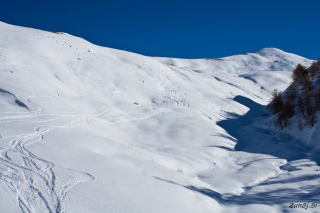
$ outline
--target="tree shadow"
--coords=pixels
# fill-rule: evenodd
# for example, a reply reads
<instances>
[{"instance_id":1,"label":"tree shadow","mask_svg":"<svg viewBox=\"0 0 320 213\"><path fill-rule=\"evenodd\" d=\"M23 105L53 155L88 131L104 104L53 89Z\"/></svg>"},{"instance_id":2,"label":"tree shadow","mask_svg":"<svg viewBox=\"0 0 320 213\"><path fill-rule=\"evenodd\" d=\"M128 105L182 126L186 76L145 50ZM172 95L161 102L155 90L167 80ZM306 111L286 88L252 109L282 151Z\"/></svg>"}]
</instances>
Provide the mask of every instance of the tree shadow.
<instances>
[{"instance_id":1,"label":"tree shadow","mask_svg":"<svg viewBox=\"0 0 320 213\"><path fill-rule=\"evenodd\" d=\"M256 125L250 125L255 119L263 117L267 112L264 106L257 103L248 98L241 96L236 96L233 100L249 108L249 110L246 114L241 116L233 113L226 113L226 120L219 121L217 124L218 125L227 131L228 134L237 139L237 143L235 147L235 151L242 151L252 153L266 154L291 161L300 159L304 159L308 158L306 153L307 149L305 145L300 142L293 139L290 135L283 133L279 132L275 132L271 130L265 129Z\"/></svg>"},{"instance_id":2,"label":"tree shadow","mask_svg":"<svg viewBox=\"0 0 320 213\"><path fill-rule=\"evenodd\" d=\"M225 205L246 205L253 204L274 205L278 205L293 202L318 202L320 194L320 186L310 186L303 189L309 192L306 193L299 189L281 188L278 187L274 189L263 192L253 193L246 193L251 187L246 187L246 192L240 195L228 194L222 194L213 190L206 188L197 187L192 185L186 186L180 184L169 180L162 179L158 177L153 177L159 180L167 182L171 184L177 185L211 198L215 200L220 204ZM313 178L320 178L319 175Z\"/></svg>"},{"instance_id":3,"label":"tree shadow","mask_svg":"<svg viewBox=\"0 0 320 213\"><path fill-rule=\"evenodd\" d=\"M251 194L233 195L227 196L229 195L222 195L219 193L210 189L203 188L199 188L194 186L183 186L186 188L193 191L197 192L214 199L221 204L226 205L242 205L255 204L274 205L288 203L297 201L302 202L318 202L320 193L320 186L314 186L310 193L303 193L299 190L295 190L282 188L269 191Z\"/></svg>"}]
</instances>

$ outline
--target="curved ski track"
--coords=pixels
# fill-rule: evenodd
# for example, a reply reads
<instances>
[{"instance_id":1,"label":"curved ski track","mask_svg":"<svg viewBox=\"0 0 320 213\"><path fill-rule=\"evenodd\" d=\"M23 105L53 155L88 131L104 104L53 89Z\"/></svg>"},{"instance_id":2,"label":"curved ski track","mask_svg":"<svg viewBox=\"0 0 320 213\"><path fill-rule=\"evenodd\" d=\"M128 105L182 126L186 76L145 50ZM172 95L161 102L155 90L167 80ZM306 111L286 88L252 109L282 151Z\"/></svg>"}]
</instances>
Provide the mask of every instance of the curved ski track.
<instances>
[{"instance_id":1,"label":"curved ski track","mask_svg":"<svg viewBox=\"0 0 320 213\"><path fill-rule=\"evenodd\" d=\"M44 134L48 133L58 128L68 129L87 124L89 121L87 117L78 115L73 115L76 119L66 125L60 126L54 126L46 125L34 127L34 132L16 136L9 144L9 148L4 148L0 147L0 179L16 196L21 212L36 213L43 212L56 213L64 212L62 205L62 202L69 190L70 190L78 184L82 182L95 180L92 175L85 173L55 166L53 162L43 159L35 155L25 148L27 146L42 140ZM54 168L62 171L70 173L75 177L62 186L58 186L57 182L57 178L54 172ZM24 117L34 117L41 113L44 110L40 108L36 111L28 115L16 115L0 118L0 121L16 121ZM63 117L70 117L70 115L62 116ZM60 118L62 115L56 115Z\"/></svg>"}]
</instances>

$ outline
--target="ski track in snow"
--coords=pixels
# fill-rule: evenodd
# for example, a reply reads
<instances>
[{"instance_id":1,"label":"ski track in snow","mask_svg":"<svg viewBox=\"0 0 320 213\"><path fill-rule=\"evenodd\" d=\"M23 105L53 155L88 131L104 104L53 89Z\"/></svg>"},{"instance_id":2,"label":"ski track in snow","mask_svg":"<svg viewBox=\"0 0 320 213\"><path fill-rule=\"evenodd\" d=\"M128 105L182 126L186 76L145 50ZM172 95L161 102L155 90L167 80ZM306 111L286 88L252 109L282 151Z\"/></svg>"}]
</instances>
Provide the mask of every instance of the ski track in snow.
<instances>
[{"instance_id":1,"label":"ski track in snow","mask_svg":"<svg viewBox=\"0 0 320 213\"><path fill-rule=\"evenodd\" d=\"M184 97L180 98L176 95L177 93L178 92L174 89L167 92L164 94L164 98L168 99L165 101L166 105L166 108L168 108L173 105L176 105L180 107L188 107L190 106L189 102L186 101Z\"/></svg>"},{"instance_id":2,"label":"ski track in snow","mask_svg":"<svg viewBox=\"0 0 320 213\"><path fill-rule=\"evenodd\" d=\"M124 122L128 122L136 120L141 120L149 118L156 115L159 115L170 112L176 109L176 108L189 107L190 103L186 100L187 94L185 93L182 95L186 97L179 97L177 94L177 90L175 89L171 89L162 93L163 98L165 99L162 104L164 106L159 106L156 104L157 109L153 108L156 110L151 110L150 105L147 109L151 111L147 112L146 112L130 115L128 113L122 112L122 115L115 116L111 116L105 119L102 119L98 117L106 113L110 112L110 110L106 110L103 112L99 114L92 116L98 121L107 124L112 124Z\"/></svg>"},{"instance_id":3,"label":"ski track in snow","mask_svg":"<svg viewBox=\"0 0 320 213\"><path fill-rule=\"evenodd\" d=\"M74 121L62 126L43 125L34 127L34 132L18 135L9 143L10 147L6 148L0 147L0 178L16 196L21 212L50 212L54 213L63 212L62 202L70 189L81 183L87 181L91 181L95 179L92 175L85 173L55 166L53 162L38 157L25 148L42 140L44 135L58 128L68 129L83 125L91 121L86 116L70 114L65 115L57 114L43 114L44 110L39 105L37 110L27 114L23 113L4 113L0 119L0 123L7 122L17 122L27 118L31 118L43 115L57 116L55 118L42 121L47 122L68 117L77 117ZM147 118L157 114L162 114L175 109L175 107L189 107L189 103L182 97L178 97L176 89L171 89L163 93L164 101L164 108L160 108L152 112L139 114L134 117L125 114L122 118L117 117L107 119L107 122L116 123L125 121L138 120ZM65 184L61 186L57 186L57 181L54 169L61 170L72 174L75 178L70 180ZM43 96L28 96L25 100L31 104L30 98L40 98ZM99 118L99 115L95 115L97 120L106 121Z\"/></svg>"},{"instance_id":4,"label":"ski track in snow","mask_svg":"<svg viewBox=\"0 0 320 213\"><path fill-rule=\"evenodd\" d=\"M54 213L63 212L62 202L69 190L70 190L78 184L82 182L95 180L92 175L85 173L55 166L52 162L41 158L35 155L26 149L27 146L36 143L43 139L43 135L52 131L58 128L69 129L86 124L90 121L84 116L80 116L78 115L76 119L66 125L60 126L55 126L45 125L34 127L35 131L30 133L16 136L16 138L10 141L10 148L4 148L0 147L0 178L17 197L17 199L21 212L35 213L40 212L47 212ZM57 186L57 178L53 169L61 170L72 174L75 178L70 180L65 184L61 186ZM24 117L34 117L40 114L44 110L39 107L38 110L27 115L14 115L0 118L0 121L7 120L15 121ZM56 115L60 117L62 115Z\"/></svg>"}]
</instances>

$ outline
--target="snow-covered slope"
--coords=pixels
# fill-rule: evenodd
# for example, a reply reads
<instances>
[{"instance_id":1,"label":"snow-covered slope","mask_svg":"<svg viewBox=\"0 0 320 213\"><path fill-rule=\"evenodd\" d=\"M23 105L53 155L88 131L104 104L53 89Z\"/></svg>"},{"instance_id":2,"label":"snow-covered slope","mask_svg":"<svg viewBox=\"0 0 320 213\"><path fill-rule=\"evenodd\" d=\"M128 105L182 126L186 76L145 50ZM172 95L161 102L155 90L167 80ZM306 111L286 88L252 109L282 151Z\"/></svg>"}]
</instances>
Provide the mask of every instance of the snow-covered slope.
<instances>
[{"instance_id":1,"label":"snow-covered slope","mask_svg":"<svg viewBox=\"0 0 320 213\"><path fill-rule=\"evenodd\" d=\"M263 49L257 52L216 59L197 59L193 60L149 57L94 45L82 39L63 33L58 34L14 26L0 22L0 181L0 203L3 212L226 212L279 212L289 209L289 202L312 201L318 198L319 173L316 163L306 159L287 163L287 160L298 160L297 155L304 159L304 152L293 146L288 146L289 142L295 144L294 139L287 139L285 135L264 131L255 124L265 112L263 106L269 102L271 90L275 87L283 91L290 83L291 70L299 63L308 66L311 60L273 48ZM255 140L264 141L258 148L246 150L246 146ZM289 155L280 155L286 151ZM254 126L249 123L254 119Z\"/></svg>"},{"instance_id":2,"label":"snow-covered slope","mask_svg":"<svg viewBox=\"0 0 320 213\"><path fill-rule=\"evenodd\" d=\"M281 116L288 112L288 106L286 111L284 106L278 113L271 109L275 102L273 100L268 106L273 113L272 117L260 122L260 124L264 123L268 125L263 125L268 129L277 129L293 138L297 141L300 141L305 147L310 158L320 163L320 143L319 141L320 135L319 131L320 127L319 119L320 115L320 107L319 103L320 97L320 66L319 61L313 62L313 66L306 68L298 66L293 73L295 73L295 81L293 81L287 89L280 94L280 100L284 102L283 106L290 102L292 106L291 115L287 114L282 119ZM275 121L275 125L271 126L268 126L271 118ZM305 72L304 76L297 77L297 73L301 73ZM301 67L301 71L299 71L299 67Z\"/></svg>"}]
</instances>

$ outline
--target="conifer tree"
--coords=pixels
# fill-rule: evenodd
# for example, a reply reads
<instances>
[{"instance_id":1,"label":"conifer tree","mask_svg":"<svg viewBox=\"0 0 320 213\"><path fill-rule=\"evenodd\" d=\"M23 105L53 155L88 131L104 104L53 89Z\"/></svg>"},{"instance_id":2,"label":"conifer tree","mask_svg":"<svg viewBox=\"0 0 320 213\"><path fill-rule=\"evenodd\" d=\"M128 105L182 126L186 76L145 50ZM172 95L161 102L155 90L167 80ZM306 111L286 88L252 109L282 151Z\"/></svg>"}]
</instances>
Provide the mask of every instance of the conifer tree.
<instances>
[{"instance_id":1,"label":"conifer tree","mask_svg":"<svg viewBox=\"0 0 320 213\"><path fill-rule=\"evenodd\" d=\"M304 90L306 93L310 92L311 88L310 87L311 85L309 76L304 76L303 81L303 86Z\"/></svg>"},{"instance_id":2,"label":"conifer tree","mask_svg":"<svg viewBox=\"0 0 320 213\"><path fill-rule=\"evenodd\" d=\"M299 81L297 82L302 83L303 79L303 74L305 70L305 66L304 68L301 64L298 64L296 68L294 69L291 78L292 76L293 81Z\"/></svg>"},{"instance_id":3,"label":"conifer tree","mask_svg":"<svg viewBox=\"0 0 320 213\"><path fill-rule=\"evenodd\" d=\"M310 72L312 80L314 80L314 76L317 74L318 70L318 64L315 62L313 62L310 67Z\"/></svg>"},{"instance_id":4,"label":"conifer tree","mask_svg":"<svg viewBox=\"0 0 320 213\"><path fill-rule=\"evenodd\" d=\"M274 90L271 95L272 95L272 97L270 105L268 107L270 111L274 114L275 114L281 111L283 106L283 102L281 97L282 93L283 92L278 92L277 88L276 90L275 88Z\"/></svg>"},{"instance_id":5,"label":"conifer tree","mask_svg":"<svg viewBox=\"0 0 320 213\"><path fill-rule=\"evenodd\" d=\"M285 127L287 126L287 122L288 122L287 118L284 112L282 111L280 111L277 115L277 117L275 121L275 125L280 127L281 129L281 130Z\"/></svg>"},{"instance_id":6,"label":"conifer tree","mask_svg":"<svg viewBox=\"0 0 320 213\"><path fill-rule=\"evenodd\" d=\"M302 113L303 117L305 117L304 102L302 97L300 96L302 95L300 95L297 100L297 104L298 112L301 113Z\"/></svg>"},{"instance_id":7,"label":"conifer tree","mask_svg":"<svg viewBox=\"0 0 320 213\"><path fill-rule=\"evenodd\" d=\"M294 110L294 106L291 100L289 99L285 100L285 101L283 105L283 109L282 110L285 116L285 117L290 118L294 115L295 111Z\"/></svg>"},{"instance_id":8,"label":"conifer tree","mask_svg":"<svg viewBox=\"0 0 320 213\"><path fill-rule=\"evenodd\" d=\"M296 83L293 82L289 87L286 92L286 96L289 100L294 101L297 97L297 88Z\"/></svg>"},{"instance_id":9,"label":"conifer tree","mask_svg":"<svg viewBox=\"0 0 320 213\"><path fill-rule=\"evenodd\" d=\"M315 99L316 101L317 110L320 110L320 87L319 87L317 92L316 95Z\"/></svg>"},{"instance_id":10,"label":"conifer tree","mask_svg":"<svg viewBox=\"0 0 320 213\"><path fill-rule=\"evenodd\" d=\"M309 98L307 102L306 109L307 115L306 120L306 124L312 127L313 127L316 122L317 122L316 109L313 101L312 98Z\"/></svg>"}]
</instances>

